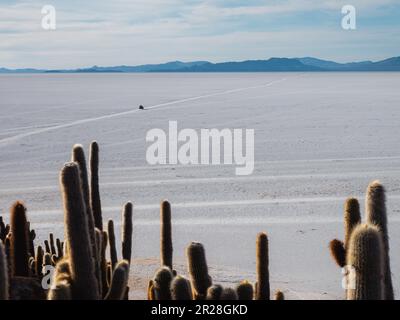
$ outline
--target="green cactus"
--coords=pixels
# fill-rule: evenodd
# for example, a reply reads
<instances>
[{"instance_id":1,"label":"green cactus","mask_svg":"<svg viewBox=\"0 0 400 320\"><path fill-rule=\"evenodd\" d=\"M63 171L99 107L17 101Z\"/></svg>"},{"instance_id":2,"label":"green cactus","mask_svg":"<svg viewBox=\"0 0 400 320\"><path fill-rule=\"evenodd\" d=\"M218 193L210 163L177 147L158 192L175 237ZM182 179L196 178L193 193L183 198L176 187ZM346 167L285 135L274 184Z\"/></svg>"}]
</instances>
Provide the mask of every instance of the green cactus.
<instances>
[{"instance_id":1,"label":"green cactus","mask_svg":"<svg viewBox=\"0 0 400 320\"><path fill-rule=\"evenodd\" d=\"M206 300L220 300L223 289L223 287L222 286L218 284L214 284L207 289Z\"/></svg>"},{"instance_id":2,"label":"green cactus","mask_svg":"<svg viewBox=\"0 0 400 320\"><path fill-rule=\"evenodd\" d=\"M172 299L171 294L170 287L172 279L173 279L173 275L171 271L168 267L161 267L156 273L153 280L153 286L155 294L155 299L158 300L170 300Z\"/></svg>"},{"instance_id":3,"label":"green cactus","mask_svg":"<svg viewBox=\"0 0 400 320\"><path fill-rule=\"evenodd\" d=\"M130 263L131 263L132 247L132 235L133 229L132 218L132 214L133 206L131 202L127 202L129 203L126 203L123 210L122 219L123 223L122 232L122 258Z\"/></svg>"},{"instance_id":4,"label":"green cactus","mask_svg":"<svg viewBox=\"0 0 400 320\"><path fill-rule=\"evenodd\" d=\"M103 230L102 212L100 195L99 186L99 147L96 141L93 141L90 145L89 165L90 167L90 203L93 213L94 223L95 227L99 229L99 230Z\"/></svg>"},{"instance_id":5,"label":"green cactus","mask_svg":"<svg viewBox=\"0 0 400 320\"><path fill-rule=\"evenodd\" d=\"M269 257L268 238L266 233L260 233L257 235L256 248L257 248L256 253L256 257L257 257L256 261L257 279L255 299L258 300L269 300L270 298L269 270Z\"/></svg>"},{"instance_id":6,"label":"green cactus","mask_svg":"<svg viewBox=\"0 0 400 320\"><path fill-rule=\"evenodd\" d=\"M185 278L181 276L177 276L172 280L171 285L171 294L172 300L193 300L192 290L190 282Z\"/></svg>"},{"instance_id":7,"label":"green cactus","mask_svg":"<svg viewBox=\"0 0 400 320\"><path fill-rule=\"evenodd\" d=\"M60 180L63 197L64 209L64 222L66 230L66 236L68 243L68 258L70 262L72 294L74 299L98 299L99 295L97 281L95 275L95 269L91 241L90 243L88 219L85 207L84 198L82 194L82 185L80 179L80 174L78 165L72 162L65 165L60 174Z\"/></svg>"},{"instance_id":8,"label":"green cactus","mask_svg":"<svg viewBox=\"0 0 400 320\"><path fill-rule=\"evenodd\" d=\"M254 295L254 291L253 286L249 281L245 280L246 281L242 281L236 288L237 296L238 296L238 300L253 300Z\"/></svg>"},{"instance_id":9,"label":"green cactus","mask_svg":"<svg viewBox=\"0 0 400 320\"><path fill-rule=\"evenodd\" d=\"M387 223L387 219L385 190L382 184L378 181L374 181L369 184L367 189L366 204L365 203L366 211L366 221L367 223L376 225L381 230L383 238L384 251L383 255L384 275L384 300L394 300L394 296L391 273L389 250L389 239Z\"/></svg>"},{"instance_id":10,"label":"green cactus","mask_svg":"<svg viewBox=\"0 0 400 320\"><path fill-rule=\"evenodd\" d=\"M160 246L161 252L161 266L166 266L173 270L173 253L172 234L171 211L171 207L169 201L163 201L161 204L160 214L161 226L160 238L161 240Z\"/></svg>"},{"instance_id":11,"label":"green cactus","mask_svg":"<svg viewBox=\"0 0 400 320\"><path fill-rule=\"evenodd\" d=\"M104 299L104 295L108 292L109 288L109 284L107 272L108 267L107 266L106 252L108 240L108 236L106 231L102 231L102 246L100 266L101 270L101 274L102 292L102 296Z\"/></svg>"},{"instance_id":12,"label":"green cactus","mask_svg":"<svg viewBox=\"0 0 400 320\"><path fill-rule=\"evenodd\" d=\"M113 273L110 288L106 296L105 295L105 300L122 300L125 296L127 285L129 277L129 270L130 266L127 260L121 260L117 265Z\"/></svg>"},{"instance_id":13,"label":"green cactus","mask_svg":"<svg viewBox=\"0 0 400 320\"><path fill-rule=\"evenodd\" d=\"M207 295L207 290L212 284L212 280L208 273L208 268L206 260L205 251L204 246L200 243L192 242L187 249L187 254L189 270L192 286L195 292L195 299L205 299Z\"/></svg>"},{"instance_id":14,"label":"green cactus","mask_svg":"<svg viewBox=\"0 0 400 320\"><path fill-rule=\"evenodd\" d=\"M60 239L58 237L56 240L57 255L60 260L63 256L63 245Z\"/></svg>"},{"instance_id":15,"label":"green cactus","mask_svg":"<svg viewBox=\"0 0 400 320\"><path fill-rule=\"evenodd\" d=\"M0 242L0 300L8 300L9 298L9 290L8 271L8 267L7 258L4 246L1 240Z\"/></svg>"},{"instance_id":16,"label":"green cactus","mask_svg":"<svg viewBox=\"0 0 400 320\"><path fill-rule=\"evenodd\" d=\"M347 263L351 270L348 276L347 300L380 300L384 299L384 285L383 281L384 265L384 247L382 234L377 226L365 224L356 227L352 233L347 254Z\"/></svg>"},{"instance_id":17,"label":"green cactus","mask_svg":"<svg viewBox=\"0 0 400 320\"><path fill-rule=\"evenodd\" d=\"M114 228L114 224L113 220L109 220L108 223L108 237L110 248L110 254L111 264L112 270L114 270L118 262L117 252L116 245L115 235Z\"/></svg>"},{"instance_id":18,"label":"green cactus","mask_svg":"<svg viewBox=\"0 0 400 320\"><path fill-rule=\"evenodd\" d=\"M11 209L10 221L11 223L11 249L10 247L12 272L13 276L29 277L29 253L28 255L29 247L29 241L27 221L26 212L26 208L22 203L17 201L13 205Z\"/></svg>"}]
</instances>

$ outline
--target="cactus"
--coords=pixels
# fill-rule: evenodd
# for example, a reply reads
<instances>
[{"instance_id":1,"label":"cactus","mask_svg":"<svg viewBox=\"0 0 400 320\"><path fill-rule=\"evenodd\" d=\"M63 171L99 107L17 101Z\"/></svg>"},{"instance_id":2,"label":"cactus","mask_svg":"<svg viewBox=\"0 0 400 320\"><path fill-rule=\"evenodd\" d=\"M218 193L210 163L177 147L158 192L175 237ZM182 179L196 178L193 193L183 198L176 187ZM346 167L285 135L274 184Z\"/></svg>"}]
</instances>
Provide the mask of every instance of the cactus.
<instances>
[{"instance_id":1,"label":"cactus","mask_svg":"<svg viewBox=\"0 0 400 320\"><path fill-rule=\"evenodd\" d=\"M361 223L361 219L359 201L355 198L348 198L345 203L344 218L344 224L345 236L344 247L347 248L349 244L350 237L353 230L357 225Z\"/></svg>"},{"instance_id":2,"label":"cactus","mask_svg":"<svg viewBox=\"0 0 400 320\"><path fill-rule=\"evenodd\" d=\"M92 209L95 227L99 229L99 230L103 230L102 212L101 205L99 186L99 174L98 176L99 168L99 148L97 142L93 141L90 145L89 165L90 167L90 204Z\"/></svg>"},{"instance_id":3,"label":"cactus","mask_svg":"<svg viewBox=\"0 0 400 320\"><path fill-rule=\"evenodd\" d=\"M100 260L101 276L102 288L103 298L106 293L107 293L109 289L109 285L107 273L107 268L106 251L108 239L107 232L103 230L102 235L102 241L101 262Z\"/></svg>"},{"instance_id":4,"label":"cactus","mask_svg":"<svg viewBox=\"0 0 400 320\"><path fill-rule=\"evenodd\" d=\"M53 288L49 290L47 298L49 300L70 300L72 299L71 286L68 282L64 281L59 281Z\"/></svg>"},{"instance_id":5,"label":"cactus","mask_svg":"<svg viewBox=\"0 0 400 320\"><path fill-rule=\"evenodd\" d=\"M212 280L208 273L208 268L206 260L205 251L204 246L200 243L192 242L187 249L187 254L189 270L192 286L195 292L195 299L205 299L207 295L207 290L212 284Z\"/></svg>"},{"instance_id":6,"label":"cactus","mask_svg":"<svg viewBox=\"0 0 400 320\"><path fill-rule=\"evenodd\" d=\"M133 206L131 202L129 202L125 204L123 211L122 218L123 222L122 235L122 258L130 263L131 263L132 247L132 234L133 230L132 219L132 212Z\"/></svg>"},{"instance_id":7,"label":"cactus","mask_svg":"<svg viewBox=\"0 0 400 320\"><path fill-rule=\"evenodd\" d=\"M55 246L54 237L53 233L50 233L49 235L50 251L52 255L56 255L57 253Z\"/></svg>"},{"instance_id":8,"label":"cactus","mask_svg":"<svg viewBox=\"0 0 400 320\"><path fill-rule=\"evenodd\" d=\"M113 273L112 278L110 289L105 297L105 300L121 300L124 298L126 290L129 277L129 268L130 266L127 260L121 260L117 265Z\"/></svg>"},{"instance_id":9,"label":"cactus","mask_svg":"<svg viewBox=\"0 0 400 320\"><path fill-rule=\"evenodd\" d=\"M84 200L82 193L81 186L79 168L76 163L67 163L62 170L60 176L60 180L63 197L64 209L64 222L66 229L66 236L68 243L68 256L70 263L72 286L72 295L74 299L96 299L99 297L98 286L96 282L92 248L89 236L88 218L86 212Z\"/></svg>"},{"instance_id":10,"label":"cactus","mask_svg":"<svg viewBox=\"0 0 400 320\"><path fill-rule=\"evenodd\" d=\"M7 256L6 255L4 246L2 242L0 240L0 300L8 300L9 298L9 288L8 273L8 269Z\"/></svg>"},{"instance_id":11,"label":"cactus","mask_svg":"<svg viewBox=\"0 0 400 320\"><path fill-rule=\"evenodd\" d=\"M24 205L20 202L15 202L11 209L11 214L10 218L11 224L11 249L10 247L12 272L13 276L18 276L29 277L29 257L28 253L29 247L29 241L27 221L26 214L26 209Z\"/></svg>"},{"instance_id":12,"label":"cactus","mask_svg":"<svg viewBox=\"0 0 400 320\"><path fill-rule=\"evenodd\" d=\"M220 285L216 284L211 286L207 289L206 301L207 300L220 300L221 295L223 290L223 287Z\"/></svg>"},{"instance_id":13,"label":"cactus","mask_svg":"<svg viewBox=\"0 0 400 320\"><path fill-rule=\"evenodd\" d=\"M238 300L253 300L254 295L254 291L253 286L249 281L245 280L246 281L242 281L236 288L237 296L238 296Z\"/></svg>"},{"instance_id":14,"label":"cactus","mask_svg":"<svg viewBox=\"0 0 400 320\"><path fill-rule=\"evenodd\" d=\"M43 261L44 252L41 246L38 246L35 258L35 274L40 278L42 277L42 273Z\"/></svg>"},{"instance_id":15,"label":"cactus","mask_svg":"<svg viewBox=\"0 0 400 320\"><path fill-rule=\"evenodd\" d=\"M257 235L256 248L257 246L256 255L257 257L256 262L257 278L256 291L255 300L269 300L270 298L269 270L269 257L268 238L266 233L260 233Z\"/></svg>"},{"instance_id":16,"label":"cactus","mask_svg":"<svg viewBox=\"0 0 400 320\"><path fill-rule=\"evenodd\" d=\"M88 230L90 243L92 247L93 258L96 259L95 255L97 251L95 241L95 232L94 219L90 202L90 196L88 178L87 168L85 154L82 145L74 145L72 150L72 154L71 161L77 163L79 168L79 174L81 186L81 191L85 210L87 217Z\"/></svg>"},{"instance_id":17,"label":"cactus","mask_svg":"<svg viewBox=\"0 0 400 320\"><path fill-rule=\"evenodd\" d=\"M337 239L333 239L329 244L330 250L331 255L337 264L342 268L346 265L346 250L343 242Z\"/></svg>"},{"instance_id":18,"label":"cactus","mask_svg":"<svg viewBox=\"0 0 400 320\"><path fill-rule=\"evenodd\" d=\"M115 234L114 229L114 225L113 220L109 220L108 223L108 237L110 248L110 253L111 265L112 269L110 270L114 270L118 261L116 246Z\"/></svg>"},{"instance_id":19,"label":"cactus","mask_svg":"<svg viewBox=\"0 0 400 320\"><path fill-rule=\"evenodd\" d=\"M63 256L63 246L61 241L58 237L56 240L57 255L59 259L60 257L60 260Z\"/></svg>"},{"instance_id":20,"label":"cactus","mask_svg":"<svg viewBox=\"0 0 400 320\"><path fill-rule=\"evenodd\" d=\"M384 265L384 247L382 234L378 227L372 225L364 224L356 227L352 233L347 254L347 263L351 269L348 278L356 283L348 282L350 286L347 290L347 300L380 300L384 299L384 285L383 281ZM351 287L354 283L354 288Z\"/></svg>"},{"instance_id":21,"label":"cactus","mask_svg":"<svg viewBox=\"0 0 400 320\"><path fill-rule=\"evenodd\" d=\"M238 300L238 296L235 289L229 288L224 288L222 291L220 298L220 300Z\"/></svg>"},{"instance_id":22,"label":"cactus","mask_svg":"<svg viewBox=\"0 0 400 320\"><path fill-rule=\"evenodd\" d=\"M185 278L181 276L176 276L171 283L171 294L172 300L192 300L193 298L191 286L189 281Z\"/></svg>"},{"instance_id":23,"label":"cactus","mask_svg":"<svg viewBox=\"0 0 400 320\"><path fill-rule=\"evenodd\" d=\"M160 238L161 240L160 246L161 252L161 266L166 266L173 270L173 249L172 238L171 207L169 201L163 201L161 204L160 214L161 226Z\"/></svg>"},{"instance_id":24,"label":"cactus","mask_svg":"<svg viewBox=\"0 0 400 320\"><path fill-rule=\"evenodd\" d=\"M385 197L385 190L382 184L378 181L374 181L369 184L367 189L366 204L366 221L367 223L376 225L381 230L383 238L384 251L383 255L384 275L384 296L385 300L394 300L394 295L392 281L391 276L391 272L389 252L389 238L387 224L387 214L386 210Z\"/></svg>"},{"instance_id":25,"label":"cactus","mask_svg":"<svg viewBox=\"0 0 400 320\"><path fill-rule=\"evenodd\" d=\"M278 290L275 292L274 299L275 300L285 300L284 293L282 291Z\"/></svg>"},{"instance_id":26,"label":"cactus","mask_svg":"<svg viewBox=\"0 0 400 320\"><path fill-rule=\"evenodd\" d=\"M30 227L30 223L28 220L27 225L28 229L29 245L29 255L33 257L34 257L35 251L34 244L34 240L36 237L36 235L35 230L32 229L31 231Z\"/></svg>"},{"instance_id":27,"label":"cactus","mask_svg":"<svg viewBox=\"0 0 400 320\"><path fill-rule=\"evenodd\" d=\"M44 240L45 250L46 253L51 253L51 251L50 247L49 242L48 240Z\"/></svg>"},{"instance_id":28,"label":"cactus","mask_svg":"<svg viewBox=\"0 0 400 320\"><path fill-rule=\"evenodd\" d=\"M168 267L161 267L156 273L154 278L153 281L153 286L155 294L155 299L158 300L171 300L171 293L170 288L171 282L173 278L173 275L171 271Z\"/></svg>"},{"instance_id":29,"label":"cactus","mask_svg":"<svg viewBox=\"0 0 400 320\"><path fill-rule=\"evenodd\" d=\"M155 295L154 285L153 280L149 280L147 290L147 300L151 301L156 300Z\"/></svg>"},{"instance_id":30,"label":"cactus","mask_svg":"<svg viewBox=\"0 0 400 320\"><path fill-rule=\"evenodd\" d=\"M339 267L343 268L346 264L346 251L352 231L357 225L361 223L360 209L358 200L355 198L348 198L345 203L344 214L344 225L345 241L343 242L337 239L332 240L329 245L331 255Z\"/></svg>"}]
</instances>

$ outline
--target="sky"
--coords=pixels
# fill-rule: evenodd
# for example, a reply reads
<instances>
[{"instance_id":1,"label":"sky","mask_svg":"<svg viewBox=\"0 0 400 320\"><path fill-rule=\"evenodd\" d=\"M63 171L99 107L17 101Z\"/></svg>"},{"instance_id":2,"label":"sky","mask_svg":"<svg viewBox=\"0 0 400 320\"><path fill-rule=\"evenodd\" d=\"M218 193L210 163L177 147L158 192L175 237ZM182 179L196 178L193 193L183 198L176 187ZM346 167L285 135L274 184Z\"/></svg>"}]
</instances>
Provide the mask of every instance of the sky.
<instances>
[{"instance_id":1,"label":"sky","mask_svg":"<svg viewBox=\"0 0 400 320\"><path fill-rule=\"evenodd\" d=\"M0 67L15 68L29 67L51 69L72 68L94 66L134 65L172 61L192 61L205 60L213 62L258 59L267 59L271 57L303 57L310 56L342 62L369 60L374 61L400 55L400 0L192 0L20 0L0 0ZM356 30L344 30L341 25L343 16L341 8L345 5L353 5L356 10ZM56 9L56 30L46 30L42 28L42 7L50 4Z\"/></svg>"}]
</instances>

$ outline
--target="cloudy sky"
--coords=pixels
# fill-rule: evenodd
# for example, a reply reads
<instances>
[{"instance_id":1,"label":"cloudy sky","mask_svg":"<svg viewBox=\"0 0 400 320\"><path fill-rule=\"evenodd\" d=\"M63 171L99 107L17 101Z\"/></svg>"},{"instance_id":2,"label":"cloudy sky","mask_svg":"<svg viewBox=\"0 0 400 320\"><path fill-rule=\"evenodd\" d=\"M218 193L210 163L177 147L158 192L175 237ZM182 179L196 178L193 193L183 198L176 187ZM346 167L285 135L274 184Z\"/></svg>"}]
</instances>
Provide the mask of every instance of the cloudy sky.
<instances>
[{"instance_id":1,"label":"cloudy sky","mask_svg":"<svg viewBox=\"0 0 400 320\"><path fill-rule=\"evenodd\" d=\"M17 68L25 67L46 68L70 68L97 65L132 65L179 60L187 61L204 60L216 62L230 60L263 59L271 57L295 57L312 56L340 61L367 60L377 60L400 55L400 0L185 0L34 0L0 0L0 67ZM342 5L351 4L357 9L357 30L349 31L341 29ZM41 10L44 5L54 5L57 15L57 29L53 31L43 30L41 24L43 16Z\"/></svg>"}]
</instances>

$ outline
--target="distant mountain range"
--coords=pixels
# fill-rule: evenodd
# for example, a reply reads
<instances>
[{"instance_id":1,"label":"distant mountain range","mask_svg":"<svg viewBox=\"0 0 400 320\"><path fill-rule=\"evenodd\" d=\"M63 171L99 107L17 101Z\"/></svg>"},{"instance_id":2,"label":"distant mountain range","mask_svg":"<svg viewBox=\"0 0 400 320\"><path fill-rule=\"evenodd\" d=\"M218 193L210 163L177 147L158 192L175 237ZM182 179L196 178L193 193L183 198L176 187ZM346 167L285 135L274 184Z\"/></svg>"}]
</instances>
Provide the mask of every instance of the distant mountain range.
<instances>
[{"instance_id":1,"label":"distant mountain range","mask_svg":"<svg viewBox=\"0 0 400 320\"><path fill-rule=\"evenodd\" d=\"M400 71L400 57L395 57L376 62L368 61L344 63L339 63L332 61L323 60L311 57L303 58L271 58L267 60L251 60L236 62L229 62L213 63L206 61L185 62L177 61L160 64L152 64L133 66L125 66L103 67L95 66L88 68L64 70L48 70L27 68L25 69L12 69L0 68L0 73L112 73L116 72L125 73L158 72L293 72L297 71L306 72L338 72L361 71Z\"/></svg>"}]
</instances>

